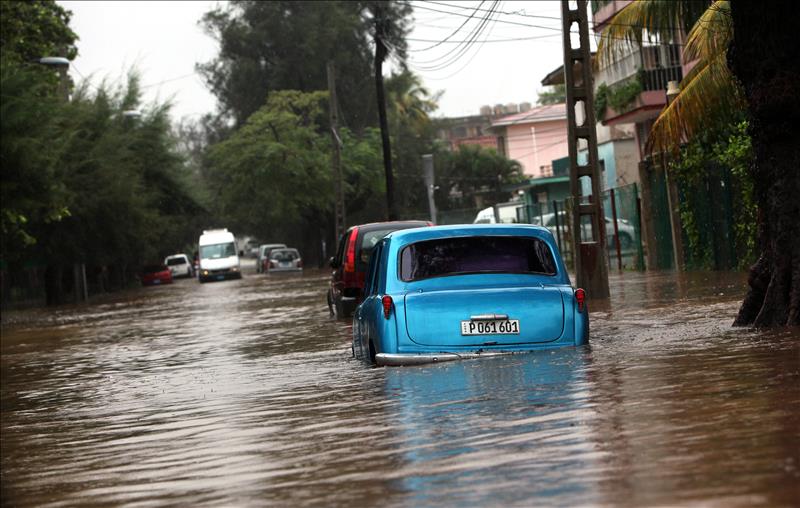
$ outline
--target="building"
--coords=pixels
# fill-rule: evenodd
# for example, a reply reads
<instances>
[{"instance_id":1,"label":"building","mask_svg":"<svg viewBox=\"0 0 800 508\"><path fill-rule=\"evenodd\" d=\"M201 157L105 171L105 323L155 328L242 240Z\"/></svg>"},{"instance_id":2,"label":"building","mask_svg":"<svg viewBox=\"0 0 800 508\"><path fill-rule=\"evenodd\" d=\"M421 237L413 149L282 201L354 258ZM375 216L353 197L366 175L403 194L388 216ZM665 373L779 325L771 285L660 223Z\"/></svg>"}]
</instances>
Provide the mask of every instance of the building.
<instances>
[{"instance_id":1,"label":"building","mask_svg":"<svg viewBox=\"0 0 800 508\"><path fill-rule=\"evenodd\" d=\"M504 105L498 104L493 107L487 105L480 107L480 114L459 117L439 118L432 120L437 130L437 139L442 140L451 151L462 145L476 145L485 148L490 148L501 151L496 135L491 130L493 120L506 115L530 111L531 103L524 102L519 104L511 103Z\"/></svg>"},{"instance_id":2,"label":"building","mask_svg":"<svg viewBox=\"0 0 800 508\"><path fill-rule=\"evenodd\" d=\"M501 117L492 121L491 127L496 137L499 149L507 158L515 160L521 164L524 175L530 178L549 177L553 175L552 161L568 155L566 109L564 103L533 107L527 111Z\"/></svg>"}]
</instances>

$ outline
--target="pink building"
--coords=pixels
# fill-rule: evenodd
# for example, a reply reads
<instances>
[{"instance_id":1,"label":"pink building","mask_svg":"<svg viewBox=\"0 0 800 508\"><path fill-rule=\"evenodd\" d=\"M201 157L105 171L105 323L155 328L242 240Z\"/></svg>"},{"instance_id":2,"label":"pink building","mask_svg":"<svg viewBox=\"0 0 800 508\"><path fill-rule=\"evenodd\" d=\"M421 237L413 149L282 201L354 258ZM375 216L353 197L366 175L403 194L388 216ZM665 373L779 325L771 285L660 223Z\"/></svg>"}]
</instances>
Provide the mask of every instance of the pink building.
<instances>
[{"instance_id":1,"label":"pink building","mask_svg":"<svg viewBox=\"0 0 800 508\"><path fill-rule=\"evenodd\" d=\"M534 107L528 111L498 118L492 121L492 129L496 134L500 151L509 159L517 160L522 166L524 175L530 178L548 177L553 175L552 161L568 156L567 133L567 120L565 103Z\"/></svg>"}]
</instances>

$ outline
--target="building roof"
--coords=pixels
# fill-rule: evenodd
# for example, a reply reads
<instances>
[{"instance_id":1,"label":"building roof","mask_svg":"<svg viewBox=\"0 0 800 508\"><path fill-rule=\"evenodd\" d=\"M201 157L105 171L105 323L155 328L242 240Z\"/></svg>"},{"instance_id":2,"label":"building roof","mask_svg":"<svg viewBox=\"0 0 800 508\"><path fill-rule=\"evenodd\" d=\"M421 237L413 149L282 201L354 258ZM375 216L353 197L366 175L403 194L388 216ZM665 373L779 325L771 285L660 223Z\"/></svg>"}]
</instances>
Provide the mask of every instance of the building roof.
<instances>
[{"instance_id":1,"label":"building roof","mask_svg":"<svg viewBox=\"0 0 800 508\"><path fill-rule=\"evenodd\" d=\"M546 121L567 119L565 103L555 104L535 107L528 111L522 113L518 113L498 118L492 122L492 127L534 123Z\"/></svg>"},{"instance_id":2,"label":"building roof","mask_svg":"<svg viewBox=\"0 0 800 508\"><path fill-rule=\"evenodd\" d=\"M551 86L565 83L564 70L563 64L561 65L549 73L542 79L541 84L544 86ZM580 75L582 71L582 63L578 61L575 68L576 75ZM591 61L593 65L596 65L596 52L591 52Z\"/></svg>"}]
</instances>

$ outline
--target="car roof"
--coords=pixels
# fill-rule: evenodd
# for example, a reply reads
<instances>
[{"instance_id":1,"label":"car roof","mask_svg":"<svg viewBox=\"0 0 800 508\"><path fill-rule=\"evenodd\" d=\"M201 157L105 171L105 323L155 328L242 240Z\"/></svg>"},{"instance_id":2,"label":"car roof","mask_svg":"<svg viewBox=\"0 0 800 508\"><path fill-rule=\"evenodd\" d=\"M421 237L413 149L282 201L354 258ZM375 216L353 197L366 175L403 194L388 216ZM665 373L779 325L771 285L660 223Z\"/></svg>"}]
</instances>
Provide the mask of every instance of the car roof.
<instances>
[{"instance_id":1,"label":"car roof","mask_svg":"<svg viewBox=\"0 0 800 508\"><path fill-rule=\"evenodd\" d=\"M167 256L167 259L182 258L187 258L188 260L188 256L185 255L187 254L175 254Z\"/></svg>"},{"instance_id":2,"label":"car roof","mask_svg":"<svg viewBox=\"0 0 800 508\"><path fill-rule=\"evenodd\" d=\"M408 220L406 221L393 221L377 222L358 225L351 226L347 231L350 232L355 228L359 228L359 232L366 231L385 229L388 227L403 227L407 226L426 227L430 225L429 221L417 220Z\"/></svg>"},{"instance_id":3,"label":"car roof","mask_svg":"<svg viewBox=\"0 0 800 508\"><path fill-rule=\"evenodd\" d=\"M546 228L541 226L528 224L463 224L461 225L433 226L426 228L399 230L391 233L385 238L391 238L393 242L397 241L399 246L406 245L414 242L432 239L463 236L503 236L514 235L536 237L554 244L554 239L551 232Z\"/></svg>"}]
</instances>

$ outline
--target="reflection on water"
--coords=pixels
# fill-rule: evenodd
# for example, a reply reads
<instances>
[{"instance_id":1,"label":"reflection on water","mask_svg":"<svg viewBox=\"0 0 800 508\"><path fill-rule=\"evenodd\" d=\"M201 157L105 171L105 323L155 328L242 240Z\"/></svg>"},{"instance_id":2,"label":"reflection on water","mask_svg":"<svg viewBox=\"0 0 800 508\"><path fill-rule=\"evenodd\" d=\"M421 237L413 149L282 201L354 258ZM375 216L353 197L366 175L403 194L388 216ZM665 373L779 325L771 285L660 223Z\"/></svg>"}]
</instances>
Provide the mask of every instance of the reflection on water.
<instances>
[{"instance_id":1,"label":"reflection on water","mask_svg":"<svg viewBox=\"0 0 800 508\"><path fill-rule=\"evenodd\" d=\"M350 325L330 320L324 300L325 273L308 270L303 276L271 277L251 275L243 280L201 285L190 279L165 287L139 289L88 305L3 315L1 374L2 502L20 506L135 503L231 505L276 504L443 506L462 505L643 505L791 506L800 498L800 335L797 330L758 332L729 328L743 290L743 276L724 274L625 274L612 279L612 301L592 303L592 346L412 368L370 368L350 358Z\"/></svg>"}]
</instances>

